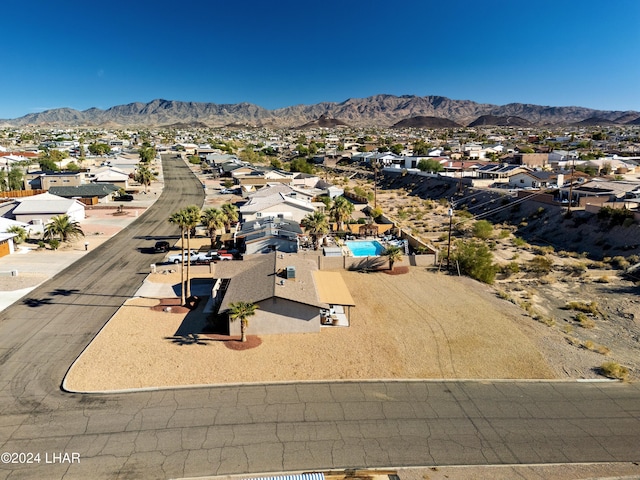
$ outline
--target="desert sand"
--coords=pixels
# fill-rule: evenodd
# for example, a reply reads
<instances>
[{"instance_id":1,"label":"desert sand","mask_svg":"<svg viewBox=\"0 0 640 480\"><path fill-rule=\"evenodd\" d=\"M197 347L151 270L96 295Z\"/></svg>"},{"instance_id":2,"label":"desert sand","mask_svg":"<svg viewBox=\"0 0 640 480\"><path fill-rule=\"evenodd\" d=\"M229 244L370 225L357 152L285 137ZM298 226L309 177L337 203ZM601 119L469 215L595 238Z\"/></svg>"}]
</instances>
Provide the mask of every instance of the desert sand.
<instances>
[{"instance_id":1,"label":"desert sand","mask_svg":"<svg viewBox=\"0 0 640 480\"><path fill-rule=\"evenodd\" d=\"M415 267L402 275L389 275L385 272L365 273L341 271L356 303L349 327L325 327L318 334L263 335L252 343L252 348L237 350L238 340L200 334L207 317L202 312L203 304L189 314L184 308L163 309L160 298L135 298L128 301L101 331L70 370L65 383L66 389L85 392L212 384L361 379L551 379L564 376L554 361L559 359L566 343L550 329L523 315L520 309L495 297L490 288L466 278L457 278ZM179 284L179 272L149 275L149 282Z\"/></svg>"}]
</instances>

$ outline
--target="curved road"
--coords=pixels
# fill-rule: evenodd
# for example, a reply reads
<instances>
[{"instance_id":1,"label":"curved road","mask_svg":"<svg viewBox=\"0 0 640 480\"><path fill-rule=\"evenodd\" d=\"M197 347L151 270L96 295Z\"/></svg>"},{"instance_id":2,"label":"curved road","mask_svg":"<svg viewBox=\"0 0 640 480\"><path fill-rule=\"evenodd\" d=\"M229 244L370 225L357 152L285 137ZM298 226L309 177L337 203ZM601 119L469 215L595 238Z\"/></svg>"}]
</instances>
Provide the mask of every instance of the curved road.
<instances>
[{"instance_id":1,"label":"curved road","mask_svg":"<svg viewBox=\"0 0 640 480\"><path fill-rule=\"evenodd\" d=\"M122 303L141 285L151 263L161 257L140 254L136 248L149 245L150 239L177 234L167 220L169 214L187 204L203 204L202 186L180 160L164 159L165 191L153 206L125 230L35 290L26 299L0 313L0 478L169 478L239 473L439 465L640 461L640 388L637 384L558 382L471 382L421 381L344 382L206 387L103 395L68 394L59 388L67 368ZM202 368L225 368L215 365Z\"/></svg>"}]
</instances>

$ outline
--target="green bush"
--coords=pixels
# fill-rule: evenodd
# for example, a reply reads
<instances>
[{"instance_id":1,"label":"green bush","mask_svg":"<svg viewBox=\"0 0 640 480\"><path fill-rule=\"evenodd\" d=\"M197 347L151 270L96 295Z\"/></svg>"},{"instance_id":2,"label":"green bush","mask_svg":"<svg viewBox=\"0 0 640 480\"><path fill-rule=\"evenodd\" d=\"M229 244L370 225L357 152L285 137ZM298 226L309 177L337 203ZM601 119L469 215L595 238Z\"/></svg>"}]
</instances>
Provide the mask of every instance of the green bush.
<instances>
[{"instance_id":1,"label":"green bush","mask_svg":"<svg viewBox=\"0 0 640 480\"><path fill-rule=\"evenodd\" d=\"M527 241L520 237L514 237L514 238L512 241L513 245L517 247L523 247L527 245Z\"/></svg>"},{"instance_id":2,"label":"green bush","mask_svg":"<svg viewBox=\"0 0 640 480\"><path fill-rule=\"evenodd\" d=\"M518 263L514 261L502 266L500 270L502 274L508 277L520 271L520 267Z\"/></svg>"},{"instance_id":3,"label":"green bush","mask_svg":"<svg viewBox=\"0 0 640 480\"><path fill-rule=\"evenodd\" d=\"M542 255L537 255L529 261L529 270L535 273L540 274L544 274L548 273L552 270L553 266L553 260L546 256Z\"/></svg>"},{"instance_id":4,"label":"green bush","mask_svg":"<svg viewBox=\"0 0 640 480\"><path fill-rule=\"evenodd\" d=\"M490 238L493 234L493 225L489 221L485 220L478 220L474 225L472 231L473 236L480 239L486 239Z\"/></svg>"},{"instance_id":5,"label":"green bush","mask_svg":"<svg viewBox=\"0 0 640 480\"><path fill-rule=\"evenodd\" d=\"M493 256L490 250L485 244L474 241L457 241L455 251L452 258L459 266L461 273L482 282L489 284L493 284L499 267L493 263Z\"/></svg>"},{"instance_id":6,"label":"green bush","mask_svg":"<svg viewBox=\"0 0 640 480\"><path fill-rule=\"evenodd\" d=\"M634 213L626 208L614 208L606 206L600 209L597 215L598 219L604 221L608 221L609 226L623 225L627 227L634 223Z\"/></svg>"}]
</instances>

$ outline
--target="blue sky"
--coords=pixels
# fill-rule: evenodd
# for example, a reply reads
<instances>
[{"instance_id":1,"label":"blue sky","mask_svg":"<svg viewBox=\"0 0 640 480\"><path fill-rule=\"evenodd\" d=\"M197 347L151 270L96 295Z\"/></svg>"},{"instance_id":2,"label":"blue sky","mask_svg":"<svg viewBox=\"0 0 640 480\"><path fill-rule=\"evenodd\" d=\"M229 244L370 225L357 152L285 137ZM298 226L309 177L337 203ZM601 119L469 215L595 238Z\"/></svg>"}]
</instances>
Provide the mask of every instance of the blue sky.
<instances>
[{"instance_id":1,"label":"blue sky","mask_svg":"<svg viewBox=\"0 0 640 480\"><path fill-rule=\"evenodd\" d=\"M340 0L304 1L180 0L112 0L106 3L83 0L4 0L2 9L3 25L0 83L0 118L14 118L52 108L68 107L81 110L162 99L228 104L247 102L271 109L300 104L336 102L379 94L437 96L501 105L514 102L554 106L579 106L610 110L640 110L640 0L541 0L533 3L516 0Z\"/></svg>"}]
</instances>

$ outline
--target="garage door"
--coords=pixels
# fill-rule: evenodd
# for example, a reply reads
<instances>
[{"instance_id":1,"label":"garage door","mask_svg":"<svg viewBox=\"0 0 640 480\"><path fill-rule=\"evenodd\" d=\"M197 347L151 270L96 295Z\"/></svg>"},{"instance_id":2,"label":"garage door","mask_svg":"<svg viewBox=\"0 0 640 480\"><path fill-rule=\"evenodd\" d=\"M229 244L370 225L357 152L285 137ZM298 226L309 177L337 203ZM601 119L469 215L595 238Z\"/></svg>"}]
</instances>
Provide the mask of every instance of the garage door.
<instances>
[{"instance_id":1,"label":"garage door","mask_svg":"<svg viewBox=\"0 0 640 480\"><path fill-rule=\"evenodd\" d=\"M9 254L10 253L9 242L10 241L7 240L0 242L0 257L2 257Z\"/></svg>"}]
</instances>

